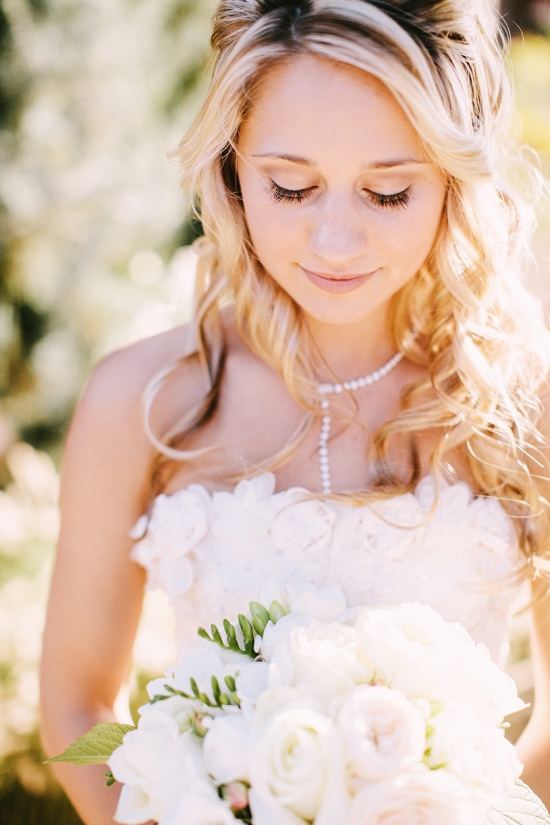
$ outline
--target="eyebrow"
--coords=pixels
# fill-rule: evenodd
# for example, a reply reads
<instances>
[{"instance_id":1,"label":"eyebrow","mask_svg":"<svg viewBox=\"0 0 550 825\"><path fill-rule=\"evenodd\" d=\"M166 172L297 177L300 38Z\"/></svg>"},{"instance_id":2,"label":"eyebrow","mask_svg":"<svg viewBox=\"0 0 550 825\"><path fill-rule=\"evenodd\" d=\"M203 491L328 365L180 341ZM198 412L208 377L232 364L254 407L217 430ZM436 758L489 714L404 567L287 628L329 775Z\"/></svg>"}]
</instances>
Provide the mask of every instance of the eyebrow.
<instances>
[{"instance_id":1,"label":"eyebrow","mask_svg":"<svg viewBox=\"0 0 550 825\"><path fill-rule=\"evenodd\" d=\"M385 161L379 161L369 164L365 164L362 168L375 169L385 169L408 165L424 165L429 162L411 158L405 158L403 159L393 159ZM316 164L305 158L289 154L267 153L252 154L252 157L278 159L313 168Z\"/></svg>"}]
</instances>

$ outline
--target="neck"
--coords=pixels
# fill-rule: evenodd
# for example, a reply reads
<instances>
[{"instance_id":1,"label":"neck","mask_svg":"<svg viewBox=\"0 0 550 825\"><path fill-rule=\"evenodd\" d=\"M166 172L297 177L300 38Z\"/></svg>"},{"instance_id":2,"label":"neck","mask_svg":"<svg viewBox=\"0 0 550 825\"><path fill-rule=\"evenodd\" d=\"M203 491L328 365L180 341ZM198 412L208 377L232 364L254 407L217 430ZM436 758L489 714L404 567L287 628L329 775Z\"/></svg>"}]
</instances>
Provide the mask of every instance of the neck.
<instances>
[{"instance_id":1,"label":"neck","mask_svg":"<svg viewBox=\"0 0 550 825\"><path fill-rule=\"evenodd\" d=\"M396 343L387 328L386 320L374 314L368 318L355 323L342 325L325 323L310 317L305 318L317 354L316 367L320 381L332 381L334 376L343 381L349 381L373 372L386 363L397 351Z\"/></svg>"}]
</instances>

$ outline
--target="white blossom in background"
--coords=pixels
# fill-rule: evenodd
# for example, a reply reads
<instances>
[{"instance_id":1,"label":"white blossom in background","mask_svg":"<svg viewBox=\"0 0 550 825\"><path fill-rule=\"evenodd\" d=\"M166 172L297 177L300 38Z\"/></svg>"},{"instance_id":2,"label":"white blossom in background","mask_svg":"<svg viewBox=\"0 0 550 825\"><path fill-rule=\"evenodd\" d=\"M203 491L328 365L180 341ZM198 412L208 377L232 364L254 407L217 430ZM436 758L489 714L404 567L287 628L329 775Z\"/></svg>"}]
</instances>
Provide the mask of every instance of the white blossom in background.
<instances>
[{"instance_id":1,"label":"white blossom in background","mask_svg":"<svg viewBox=\"0 0 550 825\"><path fill-rule=\"evenodd\" d=\"M197 0L184 6L176 0L143 0L138 4L115 0L93 0L84 4L68 4L63 0L49 0L47 17L34 19L25 0L6 0L3 6L11 26L19 62L29 78L30 88L15 145L6 132L0 133L0 197L7 206L9 229L17 239L14 267L21 296L36 309L50 314L52 330L31 359L38 379L36 387L11 399L6 410L23 425L54 417L71 406L92 363L113 348L188 320L193 280L193 259L172 253L174 235L182 224L188 207L179 187L176 169L165 156L178 143L200 101L200 91L190 95L177 90L183 79L190 85L206 54L213 0ZM2 328L9 334L8 317Z\"/></svg>"}]
</instances>

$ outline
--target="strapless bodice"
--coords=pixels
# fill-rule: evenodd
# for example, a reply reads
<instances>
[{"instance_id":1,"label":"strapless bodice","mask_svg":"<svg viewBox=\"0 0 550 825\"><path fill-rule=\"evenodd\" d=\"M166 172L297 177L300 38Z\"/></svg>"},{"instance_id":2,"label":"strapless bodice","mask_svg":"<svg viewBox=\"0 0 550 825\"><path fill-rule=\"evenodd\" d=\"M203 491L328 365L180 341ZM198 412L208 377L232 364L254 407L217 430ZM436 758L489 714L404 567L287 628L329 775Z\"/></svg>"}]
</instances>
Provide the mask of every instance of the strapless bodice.
<instances>
[{"instance_id":1,"label":"strapless bodice","mask_svg":"<svg viewBox=\"0 0 550 825\"><path fill-rule=\"evenodd\" d=\"M246 612L250 601L289 587L296 592L309 583L320 589L338 585L351 605L379 605L415 601L431 605L447 620L461 623L475 640L486 644L494 660L501 665L506 657L512 610L519 593L519 585L510 578L523 564L512 522L498 501L490 497L475 497L467 483L437 484L432 476L424 477L414 492L356 507L314 498L301 487L275 493L275 477L269 473L239 483L233 492L208 492L198 483L171 495L158 495L148 519L142 517L133 530L133 538L141 537L130 552L134 561L146 568L148 589L165 589L175 610L180 650L197 642L197 627L221 622L224 617L234 620L239 612Z\"/></svg>"}]
</instances>

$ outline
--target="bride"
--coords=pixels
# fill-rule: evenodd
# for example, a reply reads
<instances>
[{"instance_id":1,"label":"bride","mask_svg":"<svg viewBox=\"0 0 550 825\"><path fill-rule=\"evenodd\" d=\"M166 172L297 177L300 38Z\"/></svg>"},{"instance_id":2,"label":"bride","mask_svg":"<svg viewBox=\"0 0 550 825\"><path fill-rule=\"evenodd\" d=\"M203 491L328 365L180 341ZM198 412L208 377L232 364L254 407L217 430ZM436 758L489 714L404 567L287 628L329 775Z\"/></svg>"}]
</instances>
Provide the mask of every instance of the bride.
<instances>
[{"instance_id":1,"label":"bride","mask_svg":"<svg viewBox=\"0 0 550 825\"><path fill-rule=\"evenodd\" d=\"M459 621L503 664L511 615L523 581L532 583L532 645L537 697L530 722L518 745L526 782L550 803L550 629L544 572L549 572L546 423L538 390L545 385L550 341L536 304L522 286L530 213L505 179L511 162L532 173L507 144L509 93L491 0L393 0L222 0L213 20L214 76L196 122L173 156L202 218L205 236L196 246L199 255L194 322L117 351L97 366L78 407L66 446L61 499L62 527L44 641L42 676L43 738L47 754L58 753L95 723L113 719L113 703L127 675L145 584L166 589L176 610L181 647L194 643L195 627L241 611L267 587L341 586L350 604L429 603L449 621ZM104 787L103 768L61 765L58 774L86 825L111 824L118 791Z\"/></svg>"}]
</instances>

